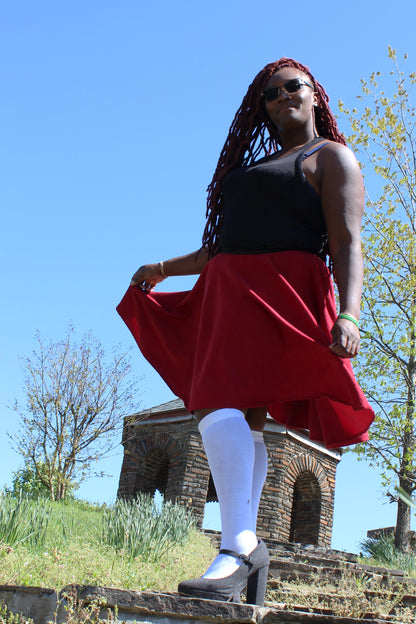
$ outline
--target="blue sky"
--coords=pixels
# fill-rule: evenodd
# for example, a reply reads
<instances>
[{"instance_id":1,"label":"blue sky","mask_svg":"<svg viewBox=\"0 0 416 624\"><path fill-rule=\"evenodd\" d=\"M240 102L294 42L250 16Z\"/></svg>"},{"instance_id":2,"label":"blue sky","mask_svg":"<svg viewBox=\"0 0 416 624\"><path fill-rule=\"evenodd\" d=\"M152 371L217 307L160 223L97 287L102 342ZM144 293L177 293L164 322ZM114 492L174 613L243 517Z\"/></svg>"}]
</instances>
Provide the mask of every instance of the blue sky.
<instances>
[{"instance_id":1,"label":"blue sky","mask_svg":"<svg viewBox=\"0 0 416 624\"><path fill-rule=\"evenodd\" d=\"M133 341L114 310L138 265L191 251L199 246L204 223L206 189L236 109L255 74L268 62L290 55L307 65L329 93L334 111L339 98L351 106L360 91L360 79L375 70L388 71L387 45L409 54L408 67L414 69L416 58L414 31L416 7L413 0L403 0L397 8L387 1L337 3L326 1L288 3L213 0L209 3L76 0L66 1L27 0L3 3L0 9L1 142L0 146L2 230L0 251L2 286L0 291L2 319L0 375L0 401L2 470L0 487L10 481L11 473L21 465L20 457L13 452L5 432L16 430L15 414L6 407L22 396L22 374L17 356L31 355L36 330L55 341L62 337L70 321L81 334L91 329L108 349L119 342L127 350ZM395 524L395 507L383 503L380 477L365 464L346 454L338 470L333 547L355 552L368 529ZM136 350L132 354L135 374L142 377L139 409L168 401L174 396ZM91 479L80 491L81 497L109 502L115 499L121 460L120 448L102 467L115 476L104 480ZM171 291L191 288L194 278L173 278L163 285ZM340 127L348 132L346 121L340 118Z\"/></svg>"}]
</instances>

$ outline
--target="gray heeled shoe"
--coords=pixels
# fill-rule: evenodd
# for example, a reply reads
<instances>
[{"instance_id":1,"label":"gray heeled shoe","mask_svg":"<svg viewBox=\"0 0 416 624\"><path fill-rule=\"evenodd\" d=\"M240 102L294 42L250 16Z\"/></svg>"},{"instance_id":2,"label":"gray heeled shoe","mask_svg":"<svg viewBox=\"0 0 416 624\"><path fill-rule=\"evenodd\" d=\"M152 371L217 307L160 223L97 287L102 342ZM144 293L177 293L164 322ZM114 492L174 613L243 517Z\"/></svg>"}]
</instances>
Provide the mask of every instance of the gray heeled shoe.
<instances>
[{"instance_id":1,"label":"gray heeled shoe","mask_svg":"<svg viewBox=\"0 0 416 624\"><path fill-rule=\"evenodd\" d=\"M260 540L256 548L248 555L241 554L225 549L220 550L220 554L230 555L242 561L240 567L232 574L226 577L218 579L210 579L200 578L181 582L178 587L178 592L183 595L193 597L232 602L241 602L240 594L247 587L246 600L247 604L264 605L267 579L270 560L268 550L264 542Z\"/></svg>"}]
</instances>

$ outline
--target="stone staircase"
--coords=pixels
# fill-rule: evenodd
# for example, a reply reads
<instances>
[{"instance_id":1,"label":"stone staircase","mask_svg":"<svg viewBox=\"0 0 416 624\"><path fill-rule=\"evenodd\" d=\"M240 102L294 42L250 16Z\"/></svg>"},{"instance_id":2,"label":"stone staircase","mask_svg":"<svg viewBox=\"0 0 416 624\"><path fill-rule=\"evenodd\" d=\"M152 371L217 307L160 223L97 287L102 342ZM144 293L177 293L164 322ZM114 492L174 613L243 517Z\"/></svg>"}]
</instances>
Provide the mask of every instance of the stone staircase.
<instances>
[{"instance_id":1,"label":"stone staircase","mask_svg":"<svg viewBox=\"0 0 416 624\"><path fill-rule=\"evenodd\" d=\"M109 612L113 614L107 621L116 623L135 622L158 624L206 624L210 623L235 624L374 624L408 624L416 622L416 579L408 578L403 571L369 566L359 563L356 555L313 546L267 541L271 556L271 562L265 608L242 604L234 604L182 597L176 594L153 592L139 592L102 587L72 586L66 588L58 595L49 589L0 586L0 597L12 611L21 613L34 619L35 624L60 624L68 621L68 602L66 596L72 596L71 604L81 610L98 609L105 622ZM218 540L217 535L211 534L211 539Z\"/></svg>"},{"instance_id":2,"label":"stone staircase","mask_svg":"<svg viewBox=\"0 0 416 624\"><path fill-rule=\"evenodd\" d=\"M360 563L357 555L318 546L283 542L267 539L271 560L266 600L268 605L288 612L305 613L335 617L341 614L350 616L355 613L361 620L364 614L366 623L370 619L399 624L416 621L416 579L409 577L403 570L371 566ZM213 531L205 531L215 545L219 545L220 533Z\"/></svg>"},{"instance_id":3,"label":"stone staircase","mask_svg":"<svg viewBox=\"0 0 416 624\"><path fill-rule=\"evenodd\" d=\"M319 613L333 616L342 614L355 615L361 618L380 619L385 622L416 622L416 579L408 577L402 570L371 566L360 563L356 555L315 546L268 541L271 558L267 597L270 603L297 612Z\"/></svg>"}]
</instances>

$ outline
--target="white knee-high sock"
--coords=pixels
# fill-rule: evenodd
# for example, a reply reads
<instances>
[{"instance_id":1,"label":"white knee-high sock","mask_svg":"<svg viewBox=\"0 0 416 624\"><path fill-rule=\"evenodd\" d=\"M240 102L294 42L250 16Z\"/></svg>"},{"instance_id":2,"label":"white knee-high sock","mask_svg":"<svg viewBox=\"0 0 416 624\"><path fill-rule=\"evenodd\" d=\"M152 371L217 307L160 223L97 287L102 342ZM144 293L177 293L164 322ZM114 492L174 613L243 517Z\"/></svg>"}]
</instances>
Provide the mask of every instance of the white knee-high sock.
<instances>
[{"instance_id":1,"label":"white knee-high sock","mask_svg":"<svg viewBox=\"0 0 416 624\"><path fill-rule=\"evenodd\" d=\"M243 413L239 410L229 408L213 411L201 420L199 428L215 486L220 507L222 533L221 548L232 550L240 553L249 554L257 545L257 540L252 522L252 484L254 461L254 444L252 435ZM233 557L221 554L217 556L205 574L203 578L221 578L232 574L242 562Z\"/></svg>"},{"instance_id":2,"label":"white knee-high sock","mask_svg":"<svg viewBox=\"0 0 416 624\"><path fill-rule=\"evenodd\" d=\"M256 531L258 511L262 490L266 479L268 466L267 451L264 441L263 432L251 430L253 438L255 451L254 460L253 476L252 489L252 508L253 530Z\"/></svg>"}]
</instances>

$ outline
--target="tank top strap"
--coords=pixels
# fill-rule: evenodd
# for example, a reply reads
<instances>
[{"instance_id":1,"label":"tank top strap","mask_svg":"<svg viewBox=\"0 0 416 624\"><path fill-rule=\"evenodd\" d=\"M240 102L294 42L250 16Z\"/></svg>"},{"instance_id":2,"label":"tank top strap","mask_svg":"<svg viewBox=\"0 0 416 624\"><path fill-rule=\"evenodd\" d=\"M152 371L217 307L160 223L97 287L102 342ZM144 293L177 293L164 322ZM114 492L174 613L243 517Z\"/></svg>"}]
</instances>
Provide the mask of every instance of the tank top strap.
<instances>
[{"instance_id":1,"label":"tank top strap","mask_svg":"<svg viewBox=\"0 0 416 624\"><path fill-rule=\"evenodd\" d=\"M308 182L304 174L302 164L303 161L314 153L319 150L330 142L321 137L316 137L312 142L304 146L304 147L296 157L295 165L295 169L296 175L300 178L303 183Z\"/></svg>"},{"instance_id":2,"label":"tank top strap","mask_svg":"<svg viewBox=\"0 0 416 624\"><path fill-rule=\"evenodd\" d=\"M319 138L322 142L314 145L308 150L302 153L301 154L301 160L303 161L314 153L319 150L330 142L330 141L320 138L322 137L317 137L318 140Z\"/></svg>"}]
</instances>

